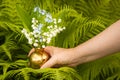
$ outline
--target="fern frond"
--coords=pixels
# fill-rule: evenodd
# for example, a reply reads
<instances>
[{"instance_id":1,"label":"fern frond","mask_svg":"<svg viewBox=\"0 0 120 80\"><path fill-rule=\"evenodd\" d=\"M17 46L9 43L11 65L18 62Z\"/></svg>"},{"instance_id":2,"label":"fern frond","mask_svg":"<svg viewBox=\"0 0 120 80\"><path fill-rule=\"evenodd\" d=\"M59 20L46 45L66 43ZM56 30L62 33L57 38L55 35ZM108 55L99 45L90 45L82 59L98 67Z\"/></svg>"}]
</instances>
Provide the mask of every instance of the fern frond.
<instances>
[{"instance_id":1,"label":"fern frond","mask_svg":"<svg viewBox=\"0 0 120 80\"><path fill-rule=\"evenodd\" d=\"M119 63L120 59L120 58L118 58L120 55L120 54L116 54L114 55L108 56L104 58L91 62L84 64L83 64L77 67L79 68L77 69L80 75L82 76L83 80L104 80L109 76L113 75L118 72L116 71L119 69L120 65ZM105 63L106 62L108 63Z\"/></svg>"},{"instance_id":2,"label":"fern frond","mask_svg":"<svg viewBox=\"0 0 120 80\"><path fill-rule=\"evenodd\" d=\"M8 28L14 31L14 29L14 28L18 30L19 32L20 28L19 30L20 27L17 26L22 24L21 23L20 20L17 14L15 13L17 13L16 10L16 6L12 6L16 3L14 2L12 2L8 0L9 1L5 0L6 1L3 1L2 5L0 7L3 7L0 12L1 14L1 18L0 19L1 23L6 24L2 26L3 25L1 25L4 29L5 27ZM13 27L13 25L14 25L14 26ZM13 28L13 29L12 29L12 28Z\"/></svg>"},{"instance_id":3,"label":"fern frond","mask_svg":"<svg viewBox=\"0 0 120 80\"><path fill-rule=\"evenodd\" d=\"M61 67L63 68L55 69L50 68L38 70L39 73L39 70L42 74L42 78L40 78L40 80L44 80L50 78L48 79L62 80L74 80L72 79L78 80L82 80L81 76L77 74L77 73L73 68L65 67Z\"/></svg>"},{"instance_id":4,"label":"fern frond","mask_svg":"<svg viewBox=\"0 0 120 80\"><path fill-rule=\"evenodd\" d=\"M3 51L0 52L5 52L9 59L12 60L11 54L10 51L5 47L7 46L2 45L1 47Z\"/></svg>"},{"instance_id":5,"label":"fern frond","mask_svg":"<svg viewBox=\"0 0 120 80\"><path fill-rule=\"evenodd\" d=\"M23 60L17 60L16 62L7 62L7 61L4 61L2 60L0 61L0 66L2 66L3 67L3 75L1 75L2 76L2 80L4 80L4 78L6 78L6 75L9 78L10 77L10 80L13 77L13 75L15 75L17 73L21 72L19 70L12 70L12 72L11 71L9 71L9 69L17 69L17 68L23 67L23 66L26 66L27 62ZM25 76L25 80L28 80L28 79L26 79L26 76ZM26 73L23 71L23 73ZM14 72L14 73L13 73ZM25 75L25 74L24 74ZM9 76L8 75L9 75Z\"/></svg>"},{"instance_id":6,"label":"fern frond","mask_svg":"<svg viewBox=\"0 0 120 80\"><path fill-rule=\"evenodd\" d=\"M58 35L56 39L55 44L58 44L54 46L57 46L69 48L67 47L73 47L89 39L94 36L100 32L105 29L105 26L103 25L101 20L99 19L101 18L96 18L95 20L91 20L88 18L82 16L82 14L76 14L76 17L75 15L73 19L74 20L70 20L64 23L68 24L66 26L66 30L62 33ZM94 30L98 31L93 35L92 34L93 30ZM69 15L69 17L73 17L74 16ZM66 35L68 36L63 36ZM61 44L62 43L64 44Z\"/></svg>"},{"instance_id":7,"label":"fern frond","mask_svg":"<svg viewBox=\"0 0 120 80\"><path fill-rule=\"evenodd\" d=\"M120 78L120 69L118 68L116 73L115 73L111 76L110 76L105 80L116 80L114 79L119 80Z\"/></svg>"},{"instance_id":8,"label":"fern frond","mask_svg":"<svg viewBox=\"0 0 120 80\"><path fill-rule=\"evenodd\" d=\"M31 19L32 19L30 15L25 12L24 9L23 9L19 6L17 6L17 11L22 21L25 28L29 31L31 31L32 30L31 25Z\"/></svg>"},{"instance_id":9,"label":"fern frond","mask_svg":"<svg viewBox=\"0 0 120 80\"><path fill-rule=\"evenodd\" d=\"M5 75L10 65L8 65L10 64L5 62L7 61L0 60L0 66L4 67L3 68L3 75Z\"/></svg>"},{"instance_id":10,"label":"fern frond","mask_svg":"<svg viewBox=\"0 0 120 80\"><path fill-rule=\"evenodd\" d=\"M2 80L12 79L13 78L14 80L14 75L19 73L21 71L19 70L12 70L8 72L7 71L6 76L5 74Z\"/></svg>"},{"instance_id":11,"label":"fern frond","mask_svg":"<svg viewBox=\"0 0 120 80\"><path fill-rule=\"evenodd\" d=\"M1 53L5 52L7 56L8 56L10 60L12 60L11 53L10 51L14 49L18 49L18 47L16 43L12 40L13 35L7 35L5 41L5 43L1 46L0 47L2 51L0 53ZM14 45L14 46L13 47L13 45Z\"/></svg>"},{"instance_id":12,"label":"fern frond","mask_svg":"<svg viewBox=\"0 0 120 80\"><path fill-rule=\"evenodd\" d=\"M37 69L37 70L29 68L24 68L17 70L12 70L6 73L8 74L5 76L5 79L9 79L9 77L13 78L14 79L13 77L18 78L16 79L21 78L23 78L19 76L23 76L24 80L30 80L28 79L36 76L32 76L29 74L34 74L39 75L35 77L41 80L51 79L58 80L73 80L73 79L77 80L81 80L83 79L79 76L81 75L78 75L76 71L74 69L67 67L62 67L64 68L56 69L49 68L47 69Z\"/></svg>"}]
</instances>

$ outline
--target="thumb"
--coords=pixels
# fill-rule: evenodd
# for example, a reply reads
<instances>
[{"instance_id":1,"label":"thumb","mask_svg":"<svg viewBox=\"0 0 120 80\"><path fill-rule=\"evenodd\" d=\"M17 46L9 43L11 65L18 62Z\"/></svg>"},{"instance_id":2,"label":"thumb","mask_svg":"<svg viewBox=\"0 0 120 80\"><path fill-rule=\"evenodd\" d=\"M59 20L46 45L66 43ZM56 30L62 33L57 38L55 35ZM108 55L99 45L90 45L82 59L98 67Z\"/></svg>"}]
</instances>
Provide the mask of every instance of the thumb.
<instances>
[{"instance_id":1,"label":"thumb","mask_svg":"<svg viewBox=\"0 0 120 80\"><path fill-rule=\"evenodd\" d=\"M49 55L50 53L50 57L51 56L53 52L53 48L55 47L52 46L48 46L44 48L44 51L48 53Z\"/></svg>"},{"instance_id":2,"label":"thumb","mask_svg":"<svg viewBox=\"0 0 120 80\"><path fill-rule=\"evenodd\" d=\"M49 68L52 67L56 64L56 60L54 58L50 58L48 61L41 66L41 69L45 68Z\"/></svg>"}]
</instances>

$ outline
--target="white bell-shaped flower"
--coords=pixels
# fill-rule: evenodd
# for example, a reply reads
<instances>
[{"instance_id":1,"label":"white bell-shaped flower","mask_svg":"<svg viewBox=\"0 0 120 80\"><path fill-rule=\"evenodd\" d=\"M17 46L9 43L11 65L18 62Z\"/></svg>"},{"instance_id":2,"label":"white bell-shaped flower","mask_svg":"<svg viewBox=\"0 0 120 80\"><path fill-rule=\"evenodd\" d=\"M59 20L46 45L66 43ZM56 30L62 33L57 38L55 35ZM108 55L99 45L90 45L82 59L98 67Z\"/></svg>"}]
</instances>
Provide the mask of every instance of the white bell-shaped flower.
<instances>
[{"instance_id":1,"label":"white bell-shaped flower","mask_svg":"<svg viewBox=\"0 0 120 80\"><path fill-rule=\"evenodd\" d=\"M32 44L36 47L38 47L38 43L36 43Z\"/></svg>"},{"instance_id":2,"label":"white bell-shaped flower","mask_svg":"<svg viewBox=\"0 0 120 80\"><path fill-rule=\"evenodd\" d=\"M45 48L45 45L42 45L42 48Z\"/></svg>"}]
</instances>

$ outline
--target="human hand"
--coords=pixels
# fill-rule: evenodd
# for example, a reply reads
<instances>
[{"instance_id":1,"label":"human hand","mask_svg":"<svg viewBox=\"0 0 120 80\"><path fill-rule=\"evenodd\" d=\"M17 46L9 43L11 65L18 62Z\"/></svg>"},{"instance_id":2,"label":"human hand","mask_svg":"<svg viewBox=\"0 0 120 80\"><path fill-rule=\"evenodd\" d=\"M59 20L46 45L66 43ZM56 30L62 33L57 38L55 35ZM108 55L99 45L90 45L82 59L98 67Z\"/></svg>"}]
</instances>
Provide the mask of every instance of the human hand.
<instances>
[{"instance_id":1,"label":"human hand","mask_svg":"<svg viewBox=\"0 0 120 80\"><path fill-rule=\"evenodd\" d=\"M48 46L44 48L45 52L46 52L50 55L50 59L44 64L40 67L42 68L55 67L68 66L73 67L79 64L79 56L77 55L79 55L74 48L70 48L68 49L55 47L51 46ZM30 52L28 56L30 56L31 53L34 52L35 49L33 48Z\"/></svg>"}]
</instances>

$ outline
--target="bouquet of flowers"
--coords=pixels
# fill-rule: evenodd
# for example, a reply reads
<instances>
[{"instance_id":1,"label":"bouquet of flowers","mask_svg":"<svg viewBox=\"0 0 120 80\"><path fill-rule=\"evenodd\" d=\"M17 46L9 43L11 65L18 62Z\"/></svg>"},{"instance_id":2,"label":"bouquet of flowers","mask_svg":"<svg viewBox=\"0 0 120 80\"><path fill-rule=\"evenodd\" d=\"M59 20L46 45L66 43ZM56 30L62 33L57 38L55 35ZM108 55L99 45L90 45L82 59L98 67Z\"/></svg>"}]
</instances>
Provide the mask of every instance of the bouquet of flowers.
<instances>
[{"instance_id":1,"label":"bouquet of flowers","mask_svg":"<svg viewBox=\"0 0 120 80\"><path fill-rule=\"evenodd\" d=\"M36 7L35 9L34 7L34 12L37 13L37 17L33 17L31 23L32 31L27 31L27 29L23 28L22 32L28 40L28 43L34 47L35 48L43 48L50 43L51 39L57 35L59 33L65 29L65 27L62 27L61 24L62 20L59 18L60 19L53 18L51 14L48 12L39 8L40 7ZM34 55L30 55L33 57L30 57L30 63L33 68L39 68L39 66L40 66L44 63L45 63L48 58L48 55L42 50L36 50L36 53L40 52L38 53L39 57L33 54ZM35 63L38 62L38 64Z\"/></svg>"},{"instance_id":2,"label":"bouquet of flowers","mask_svg":"<svg viewBox=\"0 0 120 80\"><path fill-rule=\"evenodd\" d=\"M36 11L39 12L38 19L34 17L31 22L32 22L32 25L31 26L33 30L32 32L28 32L24 27L22 31L22 32L28 40L28 43L34 47L37 48L35 47L43 48L48 44L49 44L52 38L53 37L54 37L59 33L65 29L65 27L62 27L60 24L62 20L60 19L52 18L51 14L46 12L45 10L41 10L40 8L36 7L34 10L35 13Z\"/></svg>"}]
</instances>

